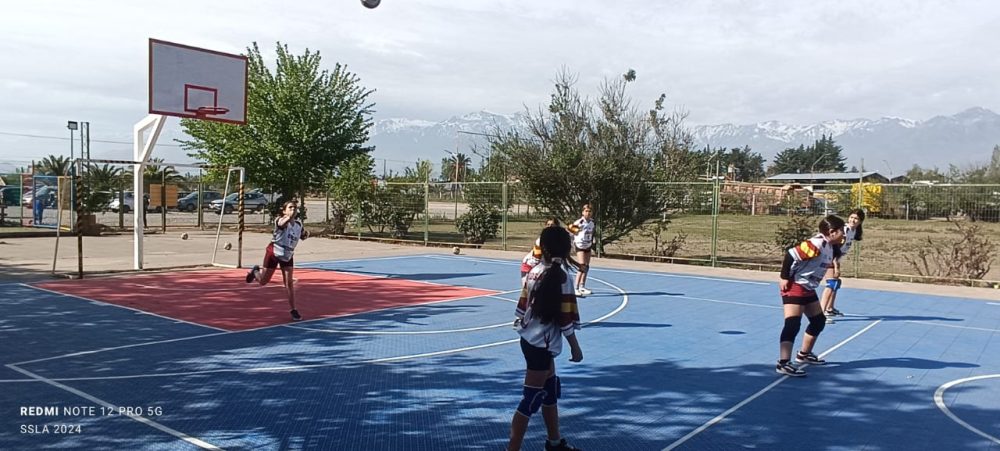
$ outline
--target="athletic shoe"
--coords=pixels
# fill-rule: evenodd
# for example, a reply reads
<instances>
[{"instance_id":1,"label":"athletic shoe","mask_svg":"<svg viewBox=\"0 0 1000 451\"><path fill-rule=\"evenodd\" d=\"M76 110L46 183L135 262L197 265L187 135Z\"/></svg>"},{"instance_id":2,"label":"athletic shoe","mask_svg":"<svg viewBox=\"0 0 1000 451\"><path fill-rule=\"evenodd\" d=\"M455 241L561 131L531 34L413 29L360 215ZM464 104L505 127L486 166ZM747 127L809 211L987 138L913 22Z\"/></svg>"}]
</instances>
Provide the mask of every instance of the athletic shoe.
<instances>
[{"instance_id":1,"label":"athletic shoe","mask_svg":"<svg viewBox=\"0 0 1000 451\"><path fill-rule=\"evenodd\" d=\"M807 353L800 351L797 354L795 359L797 363L808 363L814 365L822 365L826 363L826 361L820 358L811 352Z\"/></svg>"},{"instance_id":2,"label":"athletic shoe","mask_svg":"<svg viewBox=\"0 0 1000 451\"><path fill-rule=\"evenodd\" d=\"M581 451L580 449L568 444L564 437L557 445L550 445L548 441L545 442L545 451Z\"/></svg>"},{"instance_id":3,"label":"athletic shoe","mask_svg":"<svg viewBox=\"0 0 1000 451\"><path fill-rule=\"evenodd\" d=\"M807 375L805 371L794 366L787 362L779 362L776 366L776 372L787 376L796 377L802 377Z\"/></svg>"},{"instance_id":4,"label":"athletic shoe","mask_svg":"<svg viewBox=\"0 0 1000 451\"><path fill-rule=\"evenodd\" d=\"M575 291L575 295L578 297L586 297L587 295L582 289L578 288Z\"/></svg>"},{"instance_id":5,"label":"athletic shoe","mask_svg":"<svg viewBox=\"0 0 1000 451\"><path fill-rule=\"evenodd\" d=\"M259 271L259 267L258 265L254 265L252 269L247 273L246 278L246 283L251 283L255 281L257 271Z\"/></svg>"},{"instance_id":6,"label":"athletic shoe","mask_svg":"<svg viewBox=\"0 0 1000 451\"><path fill-rule=\"evenodd\" d=\"M830 316L844 316L844 314L838 310L834 308L827 310L827 315Z\"/></svg>"},{"instance_id":7,"label":"athletic shoe","mask_svg":"<svg viewBox=\"0 0 1000 451\"><path fill-rule=\"evenodd\" d=\"M592 294L592 291L586 288L586 287L582 287L578 290L585 296Z\"/></svg>"},{"instance_id":8,"label":"athletic shoe","mask_svg":"<svg viewBox=\"0 0 1000 451\"><path fill-rule=\"evenodd\" d=\"M301 316L297 310L294 309L290 311L291 318L295 321L301 321L302 317Z\"/></svg>"},{"instance_id":9,"label":"athletic shoe","mask_svg":"<svg viewBox=\"0 0 1000 451\"><path fill-rule=\"evenodd\" d=\"M826 316L825 321L826 324L834 324L835 322L835 320L831 317L833 316Z\"/></svg>"}]
</instances>

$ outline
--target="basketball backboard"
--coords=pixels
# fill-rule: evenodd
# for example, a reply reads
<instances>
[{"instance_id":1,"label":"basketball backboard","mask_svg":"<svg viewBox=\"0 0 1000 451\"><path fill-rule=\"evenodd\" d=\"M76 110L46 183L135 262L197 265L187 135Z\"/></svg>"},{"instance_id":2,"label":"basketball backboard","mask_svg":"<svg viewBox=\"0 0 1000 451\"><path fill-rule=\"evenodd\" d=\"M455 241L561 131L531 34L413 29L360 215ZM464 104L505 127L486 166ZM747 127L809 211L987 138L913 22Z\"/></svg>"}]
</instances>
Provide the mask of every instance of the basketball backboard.
<instances>
[{"instance_id":1,"label":"basketball backboard","mask_svg":"<svg viewBox=\"0 0 1000 451\"><path fill-rule=\"evenodd\" d=\"M193 118L240 124L246 124L247 57L154 39L149 39L149 113L187 118Z\"/></svg>"}]
</instances>

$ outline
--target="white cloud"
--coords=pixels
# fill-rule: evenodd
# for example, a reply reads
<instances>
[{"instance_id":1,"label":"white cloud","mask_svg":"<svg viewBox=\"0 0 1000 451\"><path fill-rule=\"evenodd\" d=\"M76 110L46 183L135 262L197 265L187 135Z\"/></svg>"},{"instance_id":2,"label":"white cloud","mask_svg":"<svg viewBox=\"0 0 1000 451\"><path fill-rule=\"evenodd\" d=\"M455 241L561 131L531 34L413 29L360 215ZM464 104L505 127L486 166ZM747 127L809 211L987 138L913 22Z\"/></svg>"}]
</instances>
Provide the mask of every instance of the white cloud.
<instances>
[{"instance_id":1,"label":"white cloud","mask_svg":"<svg viewBox=\"0 0 1000 451\"><path fill-rule=\"evenodd\" d=\"M546 102L557 70L564 67L578 74L582 91L594 93L602 79L635 68L639 77L631 92L640 107L648 106L662 91L674 103L689 111L691 124L746 123L775 119L797 124L844 118L897 116L921 120L978 105L1000 111L1000 92L997 88L1000 4L985 0L933 2L910 0L816 2L728 0L710 2L607 0L384 0L376 10L366 10L355 0L281 3L261 0L142 2L56 0L10 3L0 18L0 57L5 63L0 69L0 132L63 135L65 120L90 120L94 137L128 141L132 125L146 114L147 39L151 37L239 54L255 40L267 54L279 40L298 53L307 48L321 52L327 64L344 63L376 92L377 118L398 117L435 121L473 111L516 112ZM66 150L59 140L26 140L0 135L0 160L30 159ZM130 151L126 145L101 149L125 159ZM178 136L176 120L169 122L167 136Z\"/></svg>"}]
</instances>

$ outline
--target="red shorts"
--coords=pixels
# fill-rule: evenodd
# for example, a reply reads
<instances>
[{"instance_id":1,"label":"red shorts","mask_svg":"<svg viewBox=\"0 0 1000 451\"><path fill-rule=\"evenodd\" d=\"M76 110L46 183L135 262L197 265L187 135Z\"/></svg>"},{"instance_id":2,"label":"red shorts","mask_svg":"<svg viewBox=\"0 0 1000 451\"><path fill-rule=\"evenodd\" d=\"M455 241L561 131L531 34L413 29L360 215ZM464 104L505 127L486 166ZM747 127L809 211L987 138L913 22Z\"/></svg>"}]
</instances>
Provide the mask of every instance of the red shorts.
<instances>
[{"instance_id":1,"label":"red shorts","mask_svg":"<svg viewBox=\"0 0 1000 451\"><path fill-rule=\"evenodd\" d=\"M263 267L269 269L274 269L280 266L282 269L294 267L294 258L290 259L287 261L283 261L277 258L274 254L273 243L270 243L266 248L263 263Z\"/></svg>"},{"instance_id":2,"label":"red shorts","mask_svg":"<svg viewBox=\"0 0 1000 451\"><path fill-rule=\"evenodd\" d=\"M819 301L816 293L814 290L810 290L798 284L793 282L787 291L778 291L780 292L783 304L791 304L804 305Z\"/></svg>"}]
</instances>

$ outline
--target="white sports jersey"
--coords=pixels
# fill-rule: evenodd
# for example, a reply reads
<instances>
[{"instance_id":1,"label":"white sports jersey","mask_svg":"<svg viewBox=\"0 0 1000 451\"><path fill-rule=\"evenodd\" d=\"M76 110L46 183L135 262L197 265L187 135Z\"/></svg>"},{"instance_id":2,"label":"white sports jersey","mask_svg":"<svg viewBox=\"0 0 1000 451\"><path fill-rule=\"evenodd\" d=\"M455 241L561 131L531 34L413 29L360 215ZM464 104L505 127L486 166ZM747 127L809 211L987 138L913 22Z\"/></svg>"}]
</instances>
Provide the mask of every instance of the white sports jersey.
<instances>
[{"instance_id":1,"label":"white sports jersey","mask_svg":"<svg viewBox=\"0 0 1000 451\"><path fill-rule=\"evenodd\" d=\"M814 290L818 287L826 272L833 262L833 247L822 234L818 234L789 249L788 252L793 261L790 271L791 281L809 290Z\"/></svg>"},{"instance_id":2,"label":"white sports jersey","mask_svg":"<svg viewBox=\"0 0 1000 451\"><path fill-rule=\"evenodd\" d=\"M562 337L573 335L580 326L579 314L573 284L573 278L567 275L562 287L560 314L548 324L542 324L540 319L532 315L533 289L543 275L554 263L547 263L543 261L532 269L526 277L527 280L522 290L515 313L516 317L520 319L518 333L523 339L533 346L546 349L554 356L558 356L562 349Z\"/></svg>"},{"instance_id":3,"label":"white sports jersey","mask_svg":"<svg viewBox=\"0 0 1000 451\"><path fill-rule=\"evenodd\" d=\"M841 255L845 255L849 252L852 245L855 240L857 229L853 228L852 229L849 225L844 227L844 240L840 247Z\"/></svg>"},{"instance_id":4,"label":"white sports jersey","mask_svg":"<svg viewBox=\"0 0 1000 451\"><path fill-rule=\"evenodd\" d=\"M593 244L593 239L595 228L594 220L581 217L570 225L570 230L574 235L574 244L577 249L590 249Z\"/></svg>"},{"instance_id":5,"label":"white sports jersey","mask_svg":"<svg viewBox=\"0 0 1000 451\"><path fill-rule=\"evenodd\" d=\"M297 219L286 222L283 226L279 226L278 222L281 218L275 220L272 239L273 247L273 253L278 259L286 262L292 259L295 248L300 240L303 230L303 225L301 221Z\"/></svg>"}]
</instances>

